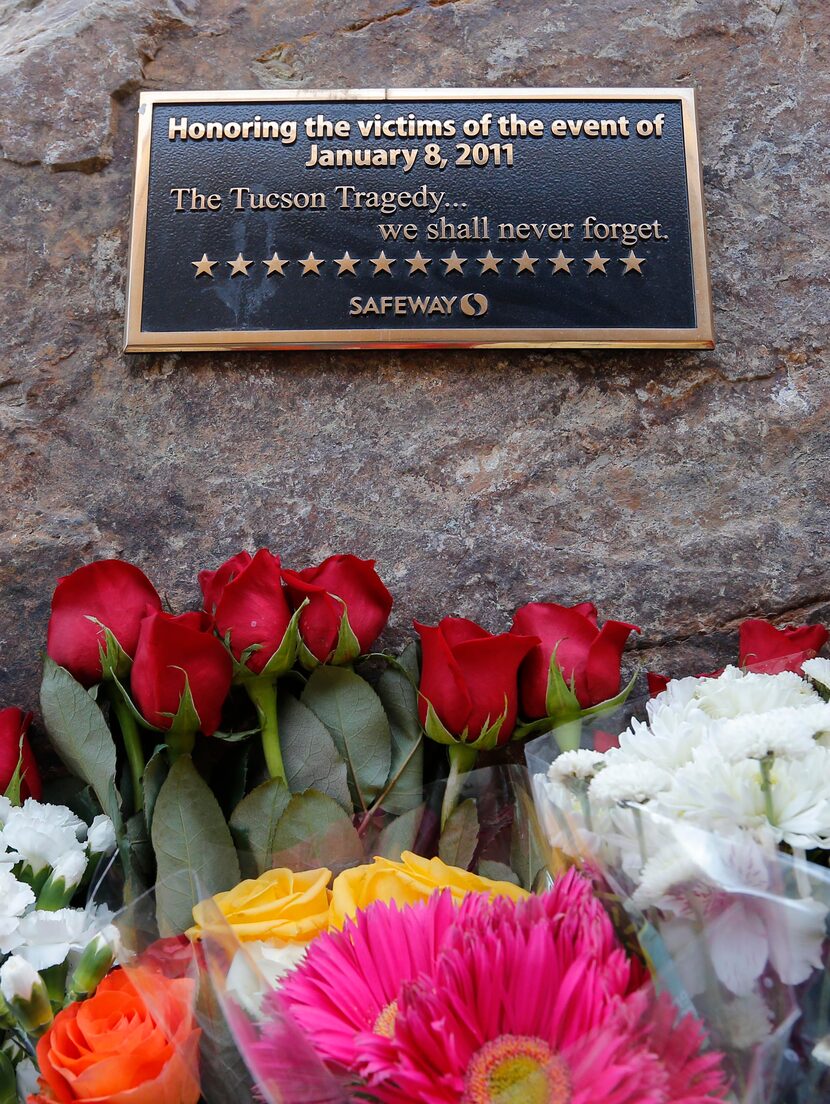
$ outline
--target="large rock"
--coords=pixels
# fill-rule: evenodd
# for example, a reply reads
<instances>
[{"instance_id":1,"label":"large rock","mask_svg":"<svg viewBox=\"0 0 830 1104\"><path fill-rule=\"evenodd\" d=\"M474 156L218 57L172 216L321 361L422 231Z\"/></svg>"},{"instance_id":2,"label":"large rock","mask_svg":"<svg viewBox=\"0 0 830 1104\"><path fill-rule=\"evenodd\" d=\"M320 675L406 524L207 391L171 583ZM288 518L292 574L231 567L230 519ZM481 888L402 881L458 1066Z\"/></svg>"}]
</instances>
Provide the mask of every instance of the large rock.
<instances>
[{"instance_id":1,"label":"large rock","mask_svg":"<svg viewBox=\"0 0 830 1104\"><path fill-rule=\"evenodd\" d=\"M827 323L826 136L817 95L826 76L828 26L822 0L701 0L697 4L593 0L553 4L538 0L283 0L279 3L169 0L0 0L0 216L2 220L0 412L4 490L0 523L0 704L33 705L51 590L57 576L96 556L123 555L144 567L177 606L196 600L195 573L240 548L267 544L296 567L341 549L375 557L398 601L387 641L400 641L411 621L461 613L502 628L516 606L532 598L595 599L603 614L641 623L644 662L674 672L711 666L734 653L734 625L749 614L787 620L830 618ZM384 86L695 85L698 89L719 345L714 352L419 352L124 356L120 353L136 95L139 88Z\"/></svg>"}]
</instances>

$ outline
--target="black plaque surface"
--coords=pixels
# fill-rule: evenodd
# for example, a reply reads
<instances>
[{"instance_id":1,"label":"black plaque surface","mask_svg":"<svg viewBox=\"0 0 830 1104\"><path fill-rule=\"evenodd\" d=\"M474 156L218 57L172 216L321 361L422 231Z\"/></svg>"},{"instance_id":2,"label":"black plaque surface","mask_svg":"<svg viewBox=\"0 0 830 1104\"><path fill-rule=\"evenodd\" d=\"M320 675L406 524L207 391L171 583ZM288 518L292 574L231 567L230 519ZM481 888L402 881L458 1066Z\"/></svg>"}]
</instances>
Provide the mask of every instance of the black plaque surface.
<instances>
[{"instance_id":1,"label":"black plaque surface","mask_svg":"<svg viewBox=\"0 0 830 1104\"><path fill-rule=\"evenodd\" d=\"M713 347L713 337L694 99L692 90L443 90L428 91L142 93L140 108L126 331L126 351L241 348L409 346L612 346Z\"/></svg>"}]
</instances>

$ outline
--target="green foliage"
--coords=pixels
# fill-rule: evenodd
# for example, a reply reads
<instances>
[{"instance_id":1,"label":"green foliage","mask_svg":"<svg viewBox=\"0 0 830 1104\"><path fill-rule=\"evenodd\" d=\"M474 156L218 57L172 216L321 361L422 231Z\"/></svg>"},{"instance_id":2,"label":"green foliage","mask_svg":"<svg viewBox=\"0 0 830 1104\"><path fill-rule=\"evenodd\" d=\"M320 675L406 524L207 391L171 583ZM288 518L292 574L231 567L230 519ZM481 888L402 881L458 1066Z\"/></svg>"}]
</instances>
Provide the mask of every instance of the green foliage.
<instances>
[{"instance_id":1,"label":"green foliage","mask_svg":"<svg viewBox=\"0 0 830 1104\"><path fill-rule=\"evenodd\" d=\"M329 867L336 875L340 870L364 861L363 846L350 818L338 803L328 796L311 790L304 794L292 796L274 831L272 838L273 853L273 865L302 869Z\"/></svg>"},{"instance_id":2,"label":"green foliage","mask_svg":"<svg viewBox=\"0 0 830 1104\"><path fill-rule=\"evenodd\" d=\"M478 843L479 831L479 822L475 800L467 799L460 803L451 813L441 834L439 845L439 857L446 863L467 870L471 863Z\"/></svg>"},{"instance_id":3,"label":"green foliage","mask_svg":"<svg viewBox=\"0 0 830 1104\"><path fill-rule=\"evenodd\" d=\"M45 725L53 746L69 770L92 788L104 811L118 828L121 823L120 805L115 783L116 771L116 747L102 712L90 694L68 672L46 656L40 695L41 706Z\"/></svg>"},{"instance_id":4,"label":"green foliage","mask_svg":"<svg viewBox=\"0 0 830 1104\"><path fill-rule=\"evenodd\" d=\"M402 814L420 806L423 798L423 733L419 718L417 686L419 670L416 644L412 643L402 653L396 664L388 666L378 680L377 693L388 717L392 740L390 774L386 787L388 791L382 802L383 809L389 813Z\"/></svg>"},{"instance_id":5,"label":"green foliage","mask_svg":"<svg viewBox=\"0 0 830 1104\"><path fill-rule=\"evenodd\" d=\"M382 791L389 775L392 758L392 739L389 722L380 699L368 682L349 669L321 665L316 668L310 677L302 696L302 702L315 713L331 734L337 749L347 766L349 788L355 807L365 811Z\"/></svg>"},{"instance_id":6,"label":"green foliage","mask_svg":"<svg viewBox=\"0 0 830 1104\"><path fill-rule=\"evenodd\" d=\"M278 709L280 743L288 786L292 793L301 793L313 789L331 796L349 813L353 809L348 785L346 764L338 751L332 735L313 711L288 693L280 695Z\"/></svg>"},{"instance_id":7,"label":"green foliage","mask_svg":"<svg viewBox=\"0 0 830 1104\"><path fill-rule=\"evenodd\" d=\"M274 841L279 823L291 800L291 793L280 779L271 779L253 790L237 805L230 818L230 829L238 851L243 874L247 877L256 877L272 867L272 858L275 850Z\"/></svg>"},{"instance_id":8,"label":"green foliage","mask_svg":"<svg viewBox=\"0 0 830 1104\"><path fill-rule=\"evenodd\" d=\"M151 836L157 864L156 906L159 931L162 936L176 934L186 930L192 922L192 909L201 899L231 888L239 882L241 875L230 832L214 795L196 770L189 756L182 756L173 765L159 792L154 811Z\"/></svg>"}]
</instances>

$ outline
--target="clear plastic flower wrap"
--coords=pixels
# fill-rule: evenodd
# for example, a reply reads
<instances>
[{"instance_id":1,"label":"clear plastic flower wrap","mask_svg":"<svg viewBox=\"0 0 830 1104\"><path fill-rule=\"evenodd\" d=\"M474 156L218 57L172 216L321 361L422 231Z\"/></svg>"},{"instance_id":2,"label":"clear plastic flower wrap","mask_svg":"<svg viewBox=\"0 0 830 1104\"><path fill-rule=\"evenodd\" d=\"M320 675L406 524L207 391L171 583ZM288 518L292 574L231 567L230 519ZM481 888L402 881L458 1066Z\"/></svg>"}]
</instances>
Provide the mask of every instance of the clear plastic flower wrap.
<instances>
[{"instance_id":1,"label":"clear plastic flower wrap","mask_svg":"<svg viewBox=\"0 0 830 1104\"><path fill-rule=\"evenodd\" d=\"M724 1052L739 1104L810 1104L830 1098L830 976L827 971L830 877L826 865L826 829L830 827L830 774L823 773L830 722L827 706L796 673L761 674L729 668L716 678L678 680L656 699L628 701L624 709L560 726L525 747L541 829L560 870L574 864L591 875L620 923L641 948L657 984L671 993L679 1008L695 1009L706 1025L713 1045Z\"/></svg>"}]
</instances>

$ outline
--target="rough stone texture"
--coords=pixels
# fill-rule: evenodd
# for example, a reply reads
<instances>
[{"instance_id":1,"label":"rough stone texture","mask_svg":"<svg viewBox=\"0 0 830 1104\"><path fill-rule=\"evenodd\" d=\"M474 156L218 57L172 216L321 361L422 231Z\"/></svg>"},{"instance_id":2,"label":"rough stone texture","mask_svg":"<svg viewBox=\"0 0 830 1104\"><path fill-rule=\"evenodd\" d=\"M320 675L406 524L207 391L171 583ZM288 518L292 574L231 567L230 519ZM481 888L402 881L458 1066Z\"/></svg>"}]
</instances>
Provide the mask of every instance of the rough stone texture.
<instances>
[{"instance_id":1,"label":"rough stone texture","mask_svg":"<svg viewBox=\"0 0 830 1104\"><path fill-rule=\"evenodd\" d=\"M3 494L0 521L0 704L32 705L53 580L89 558L119 554L143 566L178 606L196 600L195 572L244 546L267 544L295 567L341 549L375 557L398 601L387 641L399 641L413 616L427 621L452 611L505 627L515 606L532 598L595 599L604 615L639 622L645 662L673 673L709 667L734 653L734 625L746 615L830 621L828 365L827 16L825 0L702 0L647 4L639 0L248 0L169 0L0 0L0 321L5 344L0 366ZM422 352L124 356L120 351L136 90L180 87L509 85L697 85L699 92L718 342L715 352Z\"/></svg>"}]
</instances>

